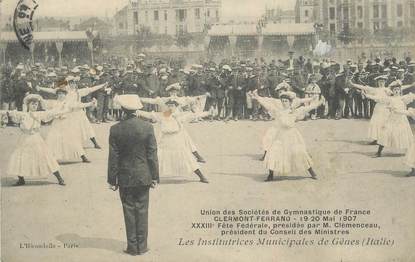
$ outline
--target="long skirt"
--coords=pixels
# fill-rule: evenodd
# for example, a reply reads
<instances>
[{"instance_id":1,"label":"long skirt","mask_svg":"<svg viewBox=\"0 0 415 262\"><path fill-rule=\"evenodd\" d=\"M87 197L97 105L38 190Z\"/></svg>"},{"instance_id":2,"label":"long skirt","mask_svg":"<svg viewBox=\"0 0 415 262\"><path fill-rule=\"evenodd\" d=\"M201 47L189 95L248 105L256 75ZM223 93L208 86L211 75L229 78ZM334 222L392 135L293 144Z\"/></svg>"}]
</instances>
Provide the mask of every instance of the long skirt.
<instances>
[{"instance_id":1,"label":"long skirt","mask_svg":"<svg viewBox=\"0 0 415 262\"><path fill-rule=\"evenodd\" d=\"M79 130L75 132L80 132L82 143L87 143L89 142L91 138L95 137L95 133L93 128L84 110L80 110L72 113L71 114L74 118L75 124L77 125L78 129Z\"/></svg>"},{"instance_id":2,"label":"long skirt","mask_svg":"<svg viewBox=\"0 0 415 262\"><path fill-rule=\"evenodd\" d=\"M182 131L181 131L184 137L186 144L188 147L190 151L190 152L194 152L198 151L196 146L189 134L185 128L183 128Z\"/></svg>"},{"instance_id":3,"label":"long skirt","mask_svg":"<svg viewBox=\"0 0 415 262\"><path fill-rule=\"evenodd\" d=\"M384 129L379 138L378 143L383 146L395 149L401 150L405 150L411 147L413 143L413 135L408 119L405 115L395 114L391 114L386 123Z\"/></svg>"},{"instance_id":4,"label":"long skirt","mask_svg":"<svg viewBox=\"0 0 415 262\"><path fill-rule=\"evenodd\" d=\"M60 162L71 162L80 161L82 155L85 155L85 151L84 151L81 138L81 133L78 131L77 133L77 128L75 120L70 113L66 118L58 119L54 120L51 127L48 132L46 138L46 143L55 159L56 159Z\"/></svg>"},{"instance_id":5,"label":"long skirt","mask_svg":"<svg viewBox=\"0 0 415 262\"><path fill-rule=\"evenodd\" d=\"M277 174L287 174L295 172L305 172L312 167L312 162L311 158L307 152L306 149L305 143L302 136L299 131L295 128L289 128L287 129L282 129L278 134L274 140L266 156L264 161L266 168L273 171Z\"/></svg>"},{"instance_id":6,"label":"long skirt","mask_svg":"<svg viewBox=\"0 0 415 262\"><path fill-rule=\"evenodd\" d=\"M262 147L263 151L269 151L272 145L273 141L275 138L277 131L275 127L271 127L267 129L262 139Z\"/></svg>"},{"instance_id":7,"label":"long skirt","mask_svg":"<svg viewBox=\"0 0 415 262\"><path fill-rule=\"evenodd\" d=\"M59 170L59 165L51 153L47 145L38 132L34 134L22 134L18 142L17 146L13 152L9 161L7 174L13 176L23 176L29 179L44 178Z\"/></svg>"},{"instance_id":8,"label":"long skirt","mask_svg":"<svg viewBox=\"0 0 415 262\"><path fill-rule=\"evenodd\" d=\"M186 143L184 136L182 132L175 133L162 133L160 140L158 153L160 176L165 177L170 176L184 176L192 174L196 170L200 168L200 167L192 153Z\"/></svg>"},{"instance_id":9,"label":"long skirt","mask_svg":"<svg viewBox=\"0 0 415 262\"><path fill-rule=\"evenodd\" d=\"M380 136L384 130L386 122L387 121L390 114L390 112L386 107L384 104L378 103L375 106L372 117L369 124L368 137L373 140L379 140Z\"/></svg>"}]
</instances>

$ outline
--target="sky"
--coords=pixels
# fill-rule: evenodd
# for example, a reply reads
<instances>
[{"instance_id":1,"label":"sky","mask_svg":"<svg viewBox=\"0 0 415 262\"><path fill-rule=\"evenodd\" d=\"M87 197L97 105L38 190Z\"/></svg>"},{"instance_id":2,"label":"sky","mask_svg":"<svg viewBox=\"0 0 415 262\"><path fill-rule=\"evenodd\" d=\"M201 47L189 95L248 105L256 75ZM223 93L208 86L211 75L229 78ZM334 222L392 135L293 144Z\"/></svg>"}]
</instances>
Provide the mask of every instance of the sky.
<instances>
[{"instance_id":1,"label":"sky","mask_svg":"<svg viewBox=\"0 0 415 262\"><path fill-rule=\"evenodd\" d=\"M121 9L129 0L37 0L39 6L34 16L50 16L57 17L62 16L66 17L77 16L96 16L103 17L107 16L112 17L116 9ZM266 3L267 4L274 4L284 9L294 9L295 0L222 0L222 16L227 18L248 17L258 17L264 13ZM9 16L12 14L18 0L0 0L1 12L2 16Z\"/></svg>"}]
</instances>

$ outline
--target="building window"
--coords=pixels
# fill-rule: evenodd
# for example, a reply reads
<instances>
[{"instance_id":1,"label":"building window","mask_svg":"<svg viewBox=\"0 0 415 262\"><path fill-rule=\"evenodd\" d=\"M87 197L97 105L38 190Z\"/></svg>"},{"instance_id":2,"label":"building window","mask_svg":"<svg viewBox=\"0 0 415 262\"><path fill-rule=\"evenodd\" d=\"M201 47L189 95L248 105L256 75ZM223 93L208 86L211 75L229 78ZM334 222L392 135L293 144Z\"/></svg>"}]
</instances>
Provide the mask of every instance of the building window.
<instances>
[{"instance_id":1,"label":"building window","mask_svg":"<svg viewBox=\"0 0 415 262\"><path fill-rule=\"evenodd\" d=\"M219 10L216 10L216 18L219 19Z\"/></svg>"},{"instance_id":2,"label":"building window","mask_svg":"<svg viewBox=\"0 0 415 262\"><path fill-rule=\"evenodd\" d=\"M305 17L308 17L308 13L309 14L307 9L306 11L305 9Z\"/></svg>"},{"instance_id":3,"label":"building window","mask_svg":"<svg viewBox=\"0 0 415 262\"><path fill-rule=\"evenodd\" d=\"M138 24L139 23L138 18L138 13L136 10L133 15L134 17L134 24Z\"/></svg>"},{"instance_id":4,"label":"building window","mask_svg":"<svg viewBox=\"0 0 415 262\"><path fill-rule=\"evenodd\" d=\"M208 8L207 13L207 17L210 17L210 10Z\"/></svg>"},{"instance_id":5,"label":"building window","mask_svg":"<svg viewBox=\"0 0 415 262\"><path fill-rule=\"evenodd\" d=\"M387 22L383 21L381 25L381 29L384 29L388 27L388 26Z\"/></svg>"},{"instance_id":6,"label":"building window","mask_svg":"<svg viewBox=\"0 0 415 262\"><path fill-rule=\"evenodd\" d=\"M335 8L334 7L330 7L329 10L329 18L333 20L334 18L335 20Z\"/></svg>"},{"instance_id":7,"label":"building window","mask_svg":"<svg viewBox=\"0 0 415 262\"><path fill-rule=\"evenodd\" d=\"M397 7L397 15L398 17L402 17L403 13L403 8L402 4L398 4Z\"/></svg>"},{"instance_id":8,"label":"building window","mask_svg":"<svg viewBox=\"0 0 415 262\"><path fill-rule=\"evenodd\" d=\"M362 6L358 6L357 9L357 15L359 19L363 18L363 7Z\"/></svg>"},{"instance_id":9,"label":"building window","mask_svg":"<svg viewBox=\"0 0 415 262\"><path fill-rule=\"evenodd\" d=\"M343 19L349 19L349 8L348 7L344 7L343 10Z\"/></svg>"},{"instance_id":10,"label":"building window","mask_svg":"<svg viewBox=\"0 0 415 262\"><path fill-rule=\"evenodd\" d=\"M120 30L124 29L124 26L122 22L120 22L119 25L119 29L122 29Z\"/></svg>"},{"instance_id":11,"label":"building window","mask_svg":"<svg viewBox=\"0 0 415 262\"><path fill-rule=\"evenodd\" d=\"M167 21L168 19L168 12L166 9L164 12L164 20Z\"/></svg>"},{"instance_id":12,"label":"building window","mask_svg":"<svg viewBox=\"0 0 415 262\"><path fill-rule=\"evenodd\" d=\"M410 15L411 17L415 16L415 3L411 2L410 5Z\"/></svg>"},{"instance_id":13,"label":"building window","mask_svg":"<svg viewBox=\"0 0 415 262\"><path fill-rule=\"evenodd\" d=\"M382 18L387 18L387 6L386 5L382 5L381 7L382 13Z\"/></svg>"},{"instance_id":14,"label":"building window","mask_svg":"<svg viewBox=\"0 0 415 262\"><path fill-rule=\"evenodd\" d=\"M160 11L156 10L154 12L154 20L157 21L159 20L159 12Z\"/></svg>"},{"instance_id":15,"label":"building window","mask_svg":"<svg viewBox=\"0 0 415 262\"><path fill-rule=\"evenodd\" d=\"M402 27L403 26L403 22L402 21L398 21L397 23L397 27Z\"/></svg>"},{"instance_id":16,"label":"building window","mask_svg":"<svg viewBox=\"0 0 415 262\"><path fill-rule=\"evenodd\" d=\"M148 22L148 11L145 11L145 21Z\"/></svg>"},{"instance_id":17,"label":"building window","mask_svg":"<svg viewBox=\"0 0 415 262\"><path fill-rule=\"evenodd\" d=\"M357 25L357 26L359 29L363 29L363 23L362 22L358 22Z\"/></svg>"},{"instance_id":18,"label":"building window","mask_svg":"<svg viewBox=\"0 0 415 262\"><path fill-rule=\"evenodd\" d=\"M200 19L200 10L201 9L197 8L195 10L195 15L196 19Z\"/></svg>"},{"instance_id":19,"label":"building window","mask_svg":"<svg viewBox=\"0 0 415 262\"><path fill-rule=\"evenodd\" d=\"M176 20L180 22L184 22L186 19L186 10L184 9L177 9L176 12Z\"/></svg>"},{"instance_id":20,"label":"building window","mask_svg":"<svg viewBox=\"0 0 415 262\"><path fill-rule=\"evenodd\" d=\"M333 23L331 24L330 25L330 35L333 36L334 36L336 32L335 28L335 24Z\"/></svg>"},{"instance_id":21,"label":"building window","mask_svg":"<svg viewBox=\"0 0 415 262\"><path fill-rule=\"evenodd\" d=\"M375 18L379 18L379 5L374 5L373 8L373 17Z\"/></svg>"}]
</instances>

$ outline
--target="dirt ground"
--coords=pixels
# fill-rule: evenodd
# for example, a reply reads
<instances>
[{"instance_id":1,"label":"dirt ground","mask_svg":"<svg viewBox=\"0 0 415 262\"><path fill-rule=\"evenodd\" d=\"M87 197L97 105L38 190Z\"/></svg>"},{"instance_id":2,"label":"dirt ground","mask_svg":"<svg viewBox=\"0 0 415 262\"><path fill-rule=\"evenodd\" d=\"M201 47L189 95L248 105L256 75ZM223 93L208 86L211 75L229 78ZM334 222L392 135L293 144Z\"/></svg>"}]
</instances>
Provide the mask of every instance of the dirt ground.
<instances>
[{"instance_id":1,"label":"dirt ground","mask_svg":"<svg viewBox=\"0 0 415 262\"><path fill-rule=\"evenodd\" d=\"M149 253L139 257L133 257L123 254L126 244L123 216L118 193L108 189L106 178L109 128L111 124L94 125L102 150L88 148L87 152L92 164L79 163L62 165L61 172L66 182L66 187L58 186L53 176L46 181L34 181L23 187L11 187L16 180L5 175L8 157L17 141L19 129L10 127L0 130L0 160L2 204L1 217L2 261L9 262L38 261L92 261L282 261L325 261L406 262L415 261L415 200L414 196L415 178L405 178L410 169L403 164L403 154L386 149L384 158L373 158L377 146L366 146L367 120L318 120L298 123L314 163L314 168L319 177L317 181L311 180L307 174L292 174L285 179L270 183L263 183L267 172L259 160L261 153L260 144L261 138L270 122L241 121L237 122L205 122L188 125L190 133L207 163L202 165L202 170L210 180L210 184L200 184L196 176L186 175L166 179L155 189L151 191L149 223ZM265 246L255 247L233 246L179 246L179 239L218 238L218 230L197 230L191 228L191 223L204 220L200 214L200 209L227 209L346 209L371 209L372 215L369 220L378 223L382 229L375 231L358 231L352 236L358 238L368 236L392 238L395 243L393 247L331 246L296 247ZM60 248L21 248L23 243L41 243L52 244ZM63 243L76 245L63 247Z\"/></svg>"}]
</instances>

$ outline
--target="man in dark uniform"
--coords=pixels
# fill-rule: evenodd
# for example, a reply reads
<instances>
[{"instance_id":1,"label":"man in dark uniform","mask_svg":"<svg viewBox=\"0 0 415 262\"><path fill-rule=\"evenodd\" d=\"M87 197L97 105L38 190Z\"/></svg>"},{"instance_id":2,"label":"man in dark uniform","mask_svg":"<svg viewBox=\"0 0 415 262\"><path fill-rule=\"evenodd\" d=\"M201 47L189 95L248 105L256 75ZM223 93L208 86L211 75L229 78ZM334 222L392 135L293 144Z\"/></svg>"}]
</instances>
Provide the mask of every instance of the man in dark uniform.
<instances>
[{"instance_id":1,"label":"man in dark uniform","mask_svg":"<svg viewBox=\"0 0 415 262\"><path fill-rule=\"evenodd\" d=\"M244 104L246 100L245 94L246 90L246 79L243 74L239 71L240 67L236 67L238 68L235 68L232 81L232 86L234 87L231 91L230 89L231 94L229 93L228 92L228 97L232 95L234 103L233 106L232 110L233 114L233 119L236 121L243 118L243 114Z\"/></svg>"},{"instance_id":2,"label":"man in dark uniform","mask_svg":"<svg viewBox=\"0 0 415 262\"><path fill-rule=\"evenodd\" d=\"M117 101L121 106L126 116L124 120L110 128L109 146L108 174L107 181L110 185L112 190L116 191L119 186L120 192L120 196L123 208L128 246L125 252L131 255L140 255L148 251L147 245L148 225L149 188L154 188L159 181L159 176L157 152L157 146L153 127L151 124L140 119L135 114L136 110L141 109L142 105L137 95L122 95L118 97Z\"/></svg>"}]
</instances>

